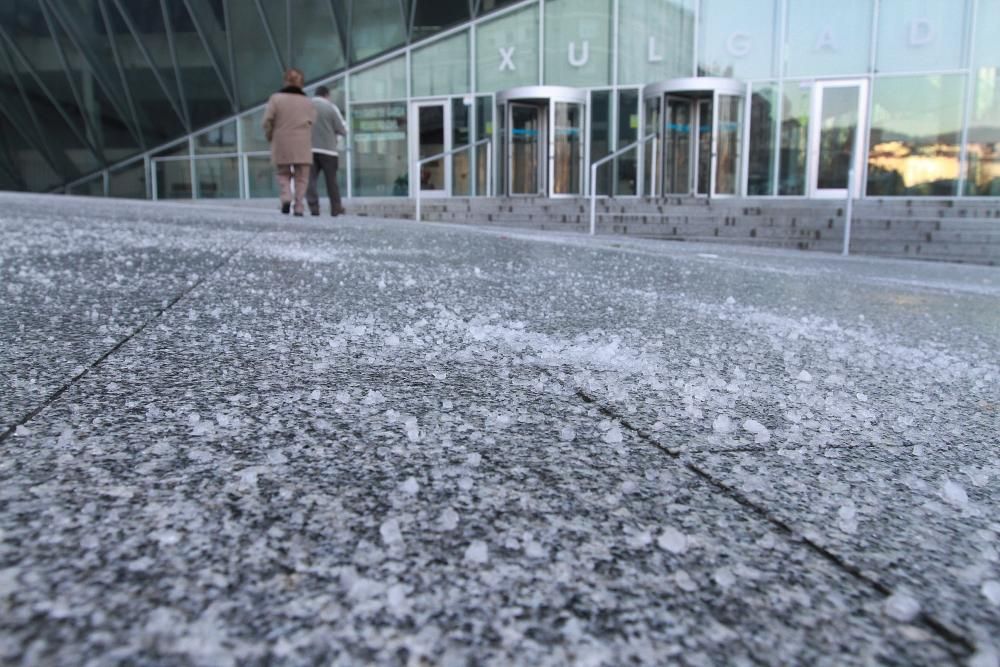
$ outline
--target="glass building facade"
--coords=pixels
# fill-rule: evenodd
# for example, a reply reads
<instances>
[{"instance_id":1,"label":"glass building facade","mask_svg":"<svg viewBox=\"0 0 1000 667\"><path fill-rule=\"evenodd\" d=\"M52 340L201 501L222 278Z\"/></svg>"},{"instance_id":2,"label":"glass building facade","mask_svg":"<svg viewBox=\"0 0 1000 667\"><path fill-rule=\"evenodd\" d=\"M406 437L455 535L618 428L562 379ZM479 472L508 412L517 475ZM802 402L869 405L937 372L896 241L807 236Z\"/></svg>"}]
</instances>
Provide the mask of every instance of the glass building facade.
<instances>
[{"instance_id":1,"label":"glass building facade","mask_svg":"<svg viewBox=\"0 0 1000 667\"><path fill-rule=\"evenodd\" d=\"M330 87L349 124L350 137L340 173L344 192L352 197L431 196L540 193L555 196L583 194L590 179L589 165L617 152L597 170L597 192L622 196L666 193L769 197L862 196L875 197L996 197L1000 186L1000 0L595 0L6 0L0 4L0 189L162 199L274 197L277 191L260 123L265 100L280 84L283 69L292 65L305 71L309 92L322 82ZM550 86L580 92L549 97Z\"/></svg>"}]
</instances>

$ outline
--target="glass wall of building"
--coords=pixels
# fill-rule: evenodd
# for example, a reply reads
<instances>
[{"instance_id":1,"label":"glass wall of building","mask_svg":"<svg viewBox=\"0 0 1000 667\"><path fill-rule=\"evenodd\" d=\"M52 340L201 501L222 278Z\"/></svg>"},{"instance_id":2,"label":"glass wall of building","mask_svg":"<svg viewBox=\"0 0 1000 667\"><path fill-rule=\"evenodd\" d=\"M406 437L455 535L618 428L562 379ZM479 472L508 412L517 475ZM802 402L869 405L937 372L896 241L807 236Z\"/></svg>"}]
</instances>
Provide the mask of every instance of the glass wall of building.
<instances>
[{"instance_id":1,"label":"glass wall of building","mask_svg":"<svg viewBox=\"0 0 1000 667\"><path fill-rule=\"evenodd\" d=\"M260 123L266 98L280 87L284 68L301 67L311 92L320 83L330 84L351 132L339 162L345 196L410 196L427 175L436 194L462 196L487 192L487 150L476 142L495 136L495 94L515 86L573 86L587 91L586 134L559 147L592 163L659 130L671 115L640 102L642 86L675 78L722 77L745 85L740 104L720 100L712 148L718 159L714 196L813 197L839 193L849 173L855 174L857 195L874 197L999 196L1000 188L1000 0L841 0L835 8L809 0L260 0L256 2L161 0L153 12L143 0L8 1L0 4L0 188L162 198L273 197L277 189ZM598 174L597 192L611 197L650 194L648 142L610 161ZM414 163L429 145L452 151L440 162L418 171ZM432 104L424 119L441 119L423 126L417 104ZM497 167L503 148L496 143L493 156Z\"/></svg>"}]
</instances>

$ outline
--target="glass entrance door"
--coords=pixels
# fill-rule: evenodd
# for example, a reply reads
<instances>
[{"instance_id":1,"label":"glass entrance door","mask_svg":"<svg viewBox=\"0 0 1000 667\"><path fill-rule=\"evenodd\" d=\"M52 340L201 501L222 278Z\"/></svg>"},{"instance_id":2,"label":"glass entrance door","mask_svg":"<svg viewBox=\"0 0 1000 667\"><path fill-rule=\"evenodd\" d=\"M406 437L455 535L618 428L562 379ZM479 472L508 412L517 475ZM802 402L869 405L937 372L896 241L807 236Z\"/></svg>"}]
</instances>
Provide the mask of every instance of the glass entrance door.
<instances>
[{"instance_id":1,"label":"glass entrance door","mask_svg":"<svg viewBox=\"0 0 1000 667\"><path fill-rule=\"evenodd\" d=\"M812 120L810 128L809 168L812 196L846 198L850 173L854 175L854 192L858 193L861 176L862 162L863 112L866 95L866 82L862 80L847 81L816 82L812 103Z\"/></svg>"},{"instance_id":2,"label":"glass entrance door","mask_svg":"<svg viewBox=\"0 0 1000 667\"><path fill-rule=\"evenodd\" d=\"M666 194L691 194L692 140L692 101L684 98L667 96L663 140L664 161L663 178L664 186L662 192Z\"/></svg>"},{"instance_id":3,"label":"glass entrance door","mask_svg":"<svg viewBox=\"0 0 1000 667\"><path fill-rule=\"evenodd\" d=\"M552 170L549 176L552 187L551 195L582 195L582 178L584 151L582 139L584 110L582 105L573 103L555 102L553 106L553 146Z\"/></svg>"},{"instance_id":4,"label":"glass entrance door","mask_svg":"<svg viewBox=\"0 0 1000 667\"><path fill-rule=\"evenodd\" d=\"M508 179L511 195L537 195L545 192L544 171L547 141L546 137L545 118L547 107L539 105L513 103L509 104L510 122L509 165L510 173Z\"/></svg>"},{"instance_id":5,"label":"glass entrance door","mask_svg":"<svg viewBox=\"0 0 1000 667\"><path fill-rule=\"evenodd\" d=\"M450 192L452 159L449 155L421 164L417 164L424 159L445 153L451 148L451 127L448 101L415 103L411 116L413 125L411 135L415 144L411 146L412 155L418 156L411 171L411 177L414 187L419 187L422 196L448 196Z\"/></svg>"},{"instance_id":6,"label":"glass entrance door","mask_svg":"<svg viewBox=\"0 0 1000 667\"><path fill-rule=\"evenodd\" d=\"M713 140L713 107L711 99L700 99L695 102L697 109L697 138L695 164L695 180L696 184L695 192L700 195L707 195L711 190L712 184Z\"/></svg>"}]
</instances>

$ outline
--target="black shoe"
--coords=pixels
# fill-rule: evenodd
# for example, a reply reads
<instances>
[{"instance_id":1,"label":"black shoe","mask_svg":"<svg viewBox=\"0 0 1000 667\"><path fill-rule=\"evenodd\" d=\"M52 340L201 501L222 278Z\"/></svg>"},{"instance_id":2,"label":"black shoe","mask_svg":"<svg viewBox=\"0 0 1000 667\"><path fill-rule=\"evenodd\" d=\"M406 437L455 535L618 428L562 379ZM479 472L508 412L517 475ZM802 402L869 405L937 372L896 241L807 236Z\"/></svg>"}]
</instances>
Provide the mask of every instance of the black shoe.
<instances>
[{"instance_id":1,"label":"black shoe","mask_svg":"<svg viewBox=\"0 0 1000 667\"><path fill-rule=\"evenodd\" d=\"M310 209L310 212L312 216L318 216L320 215L320 211L319 207L314 209Z\"/></svg>"},{"instance_id":2,"label":"black shoe","mask_svg":"<svg viewBox=\"0 0 1000 667\"><path fill-rule=\"evenodd\" d=\"M335 211L331 211L331 215L335 217L337 216L344 215L346 214L346 210L342 207Z\"/></svg>"},{"instance_id":3,"label":"black shoe","mask_svg":"<svg viewBox=\"0 0 1000 667\"><path fill-rule=\"evenodd\" d=\"M294 217L303 217L305 213L301 212L295 212L294 215Z\"/></svg>"},{"instance_id":4,"label":"black shoe","mask_svg":"<svg viewBox=\"0 0 1000 667\"><path fill-rule=\"evenodd\" d=\"M291 208L291 204L289 203L282 203L281 206L281 213L286 215L290 213Z\"/></svg>"}]
</instances>

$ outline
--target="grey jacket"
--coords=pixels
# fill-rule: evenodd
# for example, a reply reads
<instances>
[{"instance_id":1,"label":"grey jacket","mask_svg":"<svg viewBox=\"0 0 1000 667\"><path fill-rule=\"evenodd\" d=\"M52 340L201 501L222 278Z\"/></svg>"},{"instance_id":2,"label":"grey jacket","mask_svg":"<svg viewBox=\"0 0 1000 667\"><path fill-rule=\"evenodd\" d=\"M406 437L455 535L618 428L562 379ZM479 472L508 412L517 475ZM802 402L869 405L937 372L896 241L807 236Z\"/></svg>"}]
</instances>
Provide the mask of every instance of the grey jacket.
<instances>
[{"instance_id":1,"label":"grey jacket","mask_svg":"<svg viewBox=\"0 0 1000 667\"><path fill-rule=\"evenodd\" d=\"M337 135L346 137L347 129L340 111L335 104L323 97L312 97L312 103L317 112L316 120L312 127L312 149L314 153L322 153L337 156L338 152L338 144Z\"/></svg>"}]
</instances>

